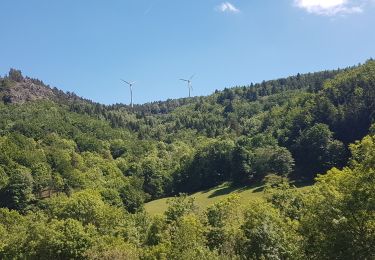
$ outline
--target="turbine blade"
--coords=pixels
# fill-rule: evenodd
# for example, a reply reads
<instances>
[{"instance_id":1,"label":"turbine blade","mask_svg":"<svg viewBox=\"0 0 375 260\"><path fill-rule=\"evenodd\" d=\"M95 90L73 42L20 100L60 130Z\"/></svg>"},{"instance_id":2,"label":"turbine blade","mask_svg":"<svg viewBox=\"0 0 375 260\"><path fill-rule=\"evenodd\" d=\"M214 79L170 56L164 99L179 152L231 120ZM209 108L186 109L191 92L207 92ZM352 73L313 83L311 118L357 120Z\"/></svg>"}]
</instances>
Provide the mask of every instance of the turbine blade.
<instances>
[{"instance_id":1,"label":"turbine blade","mask_svg":"<svg viewBox=\"0 0 375 260\"><path fill-rule=\"evenodd\" d=\"M122 79L121 78L122 81L129 85L132 84L128 82Z\"/></svg>"},{"instance_id":2,"label":"turbine blade","mask_svg":"<svg viewBox=\"0 0 375 260\"><path fill-rule=\"evenodd\" d=\"M193 74L190 78L191 81L195 76L197 74Z\"/></svg>"}]
</instances>

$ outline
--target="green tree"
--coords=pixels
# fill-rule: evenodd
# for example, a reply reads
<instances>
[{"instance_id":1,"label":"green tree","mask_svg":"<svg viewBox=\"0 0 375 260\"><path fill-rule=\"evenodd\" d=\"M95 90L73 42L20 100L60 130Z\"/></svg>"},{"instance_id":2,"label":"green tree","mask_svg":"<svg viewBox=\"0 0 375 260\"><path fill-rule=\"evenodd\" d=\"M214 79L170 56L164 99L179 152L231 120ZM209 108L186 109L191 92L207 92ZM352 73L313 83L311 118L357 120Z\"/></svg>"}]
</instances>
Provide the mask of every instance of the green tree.
<instances>
[{"instance_id":1,"label":"green tree","mask_svg":"<svg viewBox=\"0 0 375 260\"><path fill-rule=\"evenodd\" d=\"M235 259L237 256L235 251L237 242L241 236L240 229L243 219L243 209L239 203L240 197L237 195L230 195L230 196L217 203L211 206L207 209L206 213L208 224L207 232L206 233L208 247L212 250L216 250L222 255L230 259Z\"/></svg>"},{"instance_id":2,"label":"green tree","mask_svg":"<svg viewBox=\"0 0 375 260\"><path fill-rule=\"evenodd\" d=\"M175 179L177 191L186 192L196 191L200 189L204 189L212 187L230 179L231 175L231 165L232 151L234 147L234 143L230 140L225 141L218 141L210 142L196 153L193 160L187 165L187 167L180 172Z\"/></svg>"},{"instance_id":3,"label":"green tree","mask_svg":"<svg viewBox=\"0 0 375 260\"><path fill-rule=\"evenodd\" d=\"M324 175L318 177L316 185L309 195L305 197L305 214L301 221L302 232L305 242L305 250L309 253L311 259L371 259L375 257L375 203L374 205L375 197L375 136L367 136L362 141L350 146L353 157L348 167L341 170L334 168Z\"/></svg>"},{"instance_id":4,"label":"green tree","mask_svg":"<svg viewBox=\"0 0 375 260\"><path fill-rule=\"evenodd\" d=\"M14 209L18 210L23 211L27 210L29 208L30 204L34 199L33 190L33 180L30 169L22 166L14 166L15 168L10 174L9 180L7 185L3 188L2 192L2 198L1 202L2 206L10 209Z\"/></svg>"},{"instance_id":5,"label":"green tree","mask_svg":"<svg viewBox=\"0 0 375 260\"><path fill-rule=\"evenodd\" d=\"M144 201L145 201L147 197L145 193L142 189L142 187L143 181L137 178L132 178L129 183L126 184L119 190L122 201L127 211L134 213L142 209L143 207Z\"/></svg>"},{"instance_id":6,"label":"green tree","mask_svg":"<svg viewBox=\"0 0 375 260\"><path fill-rule=\"evenodd\" d=\"M193 197L189 197L185 194L180 194L179 196L168 200L168 207L164 214L165 214L166 217L168 222L171 222L176 221L183 216L193 212L197 210L197 205L195 204L195 200Z\"/></svg>"},{"instance_id":7,"label":"green tree","mask_svg":"<svg viewBox=\"0 0 375 260\"><path fill-rule=\"evenodd\" d=\"M288 176L294 170L294 160L290 152L286 148L277 146L266 146L255 148L251 145L243 146L240 144L236 146L233 152L232 169L232 178L235 183L246 183L263 180L266 175L271 174L276 174L282 176Z\"/></svg>"},{"instance_id":8,"label":"green tree","mask_svg":"<svg viewBox=\"0 0 375 260\"><path fill-rule=\"evenodd\" d=\"M171 245L170 250L167 255L167 259L176 259L191 260L200 259L205 260L218 259L215 253L211 252L205 245L204 227L198 218L194 215L186 215L178 219L174 228L171 233Z\"/></svg>"},{"instance_id":9,"label":"green tree","mask_svg":"<svg viewBox=\"0 0 375 260\"><path fill-rule=\"evenodd\" d=\"M290 152L286 148L277 146L275 147L267 146L269 147L264 147L255 149L253 153L252 164L252 169L250 174L250 179L261 180L268 174L273 173L282 176L288 176L292 171L294 167L294 160Z\"/></svg>"},{"instance_id":10,"label":"green tree","mask_svg":"<svg viewBox=\"0 0 375 260\"><path fill-rule=\"evenodd\" d=\"M245 214L245 220L241 228L243 234L243 238L240 242L238 249L241 258L248 259L303 259L303 256L301 248L301 238L297 232L297 224L289 219L282 216L279 211L266 202L252 202L247 210Z\"/></svg>"},{"instance_id":11,"label":"green tree","mask_svg":"<svg viewBox=\"0 0 375 260\"><path fill-rule=\"evenodd\" d=\"M346 157L346 151L343 143L333 138L333 134L327 125L323 124L317 124L303 131L293 147L293 152L296 162L298 175L312 179L317 173L322 173L334 166L342 166Z\"/></svg>"},{"instance_id":12,"label":"green tree","mask_svg":"<svg viewBox=\"0 0 375 260\"><path fill-rule=\"evenodd\" d=\"M79 221L71 219L67 219L65 220L53 220L47 225L44 223L38 223L31 224L29 238L28 236L29 242L28 247L29 250L26 254L27 258L34 259L86 259L86 252L93 244L93 237L96 235L94 230L90 229L90 227L85 228Z\"/></svg>"}]
</instances>

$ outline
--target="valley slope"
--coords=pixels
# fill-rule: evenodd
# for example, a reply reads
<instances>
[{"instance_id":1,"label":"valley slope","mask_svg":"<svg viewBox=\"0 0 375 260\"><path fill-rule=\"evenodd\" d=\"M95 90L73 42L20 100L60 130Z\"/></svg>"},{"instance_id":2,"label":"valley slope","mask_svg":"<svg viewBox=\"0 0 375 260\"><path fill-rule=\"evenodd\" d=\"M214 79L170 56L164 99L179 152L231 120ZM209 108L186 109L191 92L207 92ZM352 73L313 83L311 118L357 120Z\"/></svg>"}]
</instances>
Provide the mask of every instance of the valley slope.
<instances>
[{"instance_id":1,"label":"valley slope","mask_svg":"<svg viewBox=\"0 0 375 260\"><path fill-rule=\"evenodd\" d=\"M133 108L122 104L104 105L50 87L40 80L24 77L20 71L13 69L0 82L0 258L5 259L88 259L176 259L183 254L188 259L269 258L273 256L284 259L330 259L339 251L339 257L358 256L369 260L375 253L373 221L374 153L375 88L375 62L369 59L365 64L344 69L304 74L253 84L225 89L208 96L177 99L137 105ZM296 189L290 182L315 183L310 188ZM143 209L147 201L146 209L151 213L160 212L161 216L152 217ZM266 193L252 191L266 185ZM164 198L178 196L167 205ZM194 194L197 202L182 194ZM351 230L348 235L339 230ZM227 224L226 219L234 220Z\"/></svg>"}]
</instances>

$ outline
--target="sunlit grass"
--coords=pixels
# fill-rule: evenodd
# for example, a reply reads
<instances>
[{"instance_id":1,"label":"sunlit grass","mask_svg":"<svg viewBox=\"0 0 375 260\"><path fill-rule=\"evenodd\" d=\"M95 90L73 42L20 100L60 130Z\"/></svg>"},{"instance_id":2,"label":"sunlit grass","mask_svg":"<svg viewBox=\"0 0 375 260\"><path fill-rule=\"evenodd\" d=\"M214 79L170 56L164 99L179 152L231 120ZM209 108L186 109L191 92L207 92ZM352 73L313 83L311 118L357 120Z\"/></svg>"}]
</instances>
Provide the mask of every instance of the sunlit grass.
<instances>
[{"instance_id":1,"label":"sunlit grass","mask_svg":"<svg viewBox=\"0 0 375 260\"><path fill-rule=\"evenodd\" d=\"M264 185L259 184L254 186L244 187L234 187L229 183L225 183L218 186L207 190L194 193L189 196L196 198L195 199L196 203L200 209L204 209L217 202L223 199L231 194L238 194L240 197L240 202L243 206L248 202L253 199L261 199L265 197L264 189ZM145 204L145 211L151 215L163 214L167 208L167 200L170 198L163 198L156 200L152 201ZM301 184L296 186L300 189L304 190L308 189L310 184Z\"/></svg>"}]
</instances>

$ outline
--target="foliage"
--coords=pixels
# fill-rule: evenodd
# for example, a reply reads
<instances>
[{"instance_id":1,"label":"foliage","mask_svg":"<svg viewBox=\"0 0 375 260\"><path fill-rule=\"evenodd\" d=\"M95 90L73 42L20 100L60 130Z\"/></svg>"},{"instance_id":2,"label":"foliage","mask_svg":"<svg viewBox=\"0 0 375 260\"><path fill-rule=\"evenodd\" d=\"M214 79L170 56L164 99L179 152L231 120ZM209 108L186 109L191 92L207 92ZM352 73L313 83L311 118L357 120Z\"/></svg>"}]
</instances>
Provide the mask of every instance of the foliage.
<instances>
[{"instance_id":1,"label":"foliage","mask_svg":"<svg viewBox=\"0 0 375 260\"><path fill-rule=\"evenodd\" d=\"M317 173L321 173L334 166L339 166L343 164L343 160L346 152L343 143L337 140L333 139L333 133L330 131L328 126L323 124L317 124L303 131L297 139L293 149L296 159L297 165L303 165L304 169L305 167L303 175L309 177Z\"/></svg>"},{"instance_id":2,"label":"foliage","mask_svg":"<svg viewBox=\"0 0 375 260\"><path fill-rule=\"evenodd\" d=\"M282 216L280 214L272 205L262 202L254 202L250 204L248 209L245 214L245 219L241 229L243 232L243 241L240 241L239 254L247 257L251 259L302 259L303 254L300 245L301 238L297 232L295 223L289 219Z\"/></svg>"},{"instance_id":3,"label":"foliage","mask_svg":"<svg viewBox=\"0 0 375 260\"><path fill-rule=\"evenodd\" d=\"M186 194L179 194L181 195L177 197L168 201L169 206L165 213L166 219L171 222L176 221L182 217L183 216L193 212L196 210L196 206L194 202L194 198L189 197L188 198Z\"/></svg>"},{"instance_id":4,"label":"foliage","mask_svg":"<svg viewBox=\"0 0 375 260\"><path fill-rule=\"evenodd\" d=\"M311 73L217 91L210 96L181 99L137 105L133 109L121 104L106 106L49 87L39 80L23 77L20 71L13 69L0 82L0 169L0 259L293 259L371 259L375 257L375 197L375 141L373 124L375 112L375 61L369 60L365 64L342 70ZM265 184L264 200L256 201L253 196L243 197L232 195L204 209L199 209L190 195L180 195L171 200L164 215L151 217L143 211L144 201L211 188L228 181L241 187L227 189L248 189L264 180ZM310 189L298 190L286 181L287 177L312 182L316 176L316 184ZM40 98L27 100L32 88Z\"/></svg>"},{"instance_id":5,"label":"foliage","mask_svg":"<svg viewBox=\"0 0 375 260\"><path fill-rule=\"evenodd\" d=\"M304 216L301 221L304 233L306 236L306 247L309 253L316 259L326 258L357 259L372 259L375 255L375 210L374 206L375 170L375 136L367 136L361 142L351 145L353 156L348 167L341 170L334 168L325 175L318 177L318 182L308 199L306 199L306 211Z\"/></svg>"}]
</instances>

